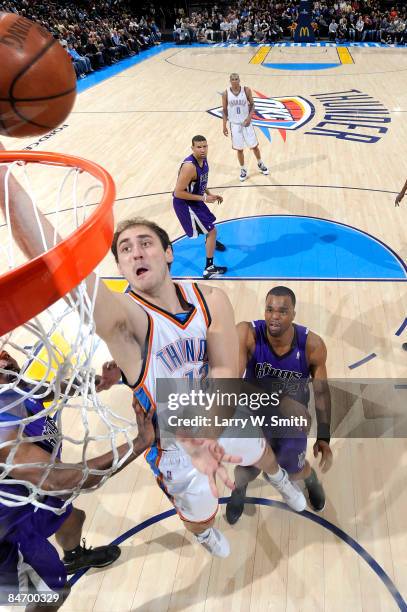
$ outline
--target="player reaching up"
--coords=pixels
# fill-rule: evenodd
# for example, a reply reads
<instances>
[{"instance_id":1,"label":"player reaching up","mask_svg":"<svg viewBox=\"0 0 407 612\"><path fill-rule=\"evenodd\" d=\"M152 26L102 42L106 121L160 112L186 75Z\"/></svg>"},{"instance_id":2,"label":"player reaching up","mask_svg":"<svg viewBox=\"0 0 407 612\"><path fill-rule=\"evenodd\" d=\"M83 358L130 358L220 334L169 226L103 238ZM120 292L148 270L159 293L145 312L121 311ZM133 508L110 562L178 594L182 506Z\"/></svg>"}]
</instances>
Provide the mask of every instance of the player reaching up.
<instances>
[{"instance_id":1,"label":"player reaching up","mask_svg":"<svg viewBox=\"0 0 407 612\"><path fill-rule=\"evenodd\" d=\"M120 222L114 234L112 250L120 272L130 284L130 290L125 294L113 293L102 282L98 285L94 314L97 334L106 342L128 385L133 389L134 395L146 412L161 410L157 400L157 378L177 378L188 376L234 379L238 377L238 341L231 304L225 293L217 288L193 283L177 284L171 278L169 268L174 258L168 234L154 222L137 218ZM255 465L268 474L270 481L280 492L293 509L301 511L307 506L303 494L292 485L277 463L273 451L266 444L260 429L256 438L242 439L223 437L218 440L174 441L163 444L157 429L156 438L146 456L160 485L174 505L186 528L196 536L198 542L213 554L223 557L229 555L229 546L226 539L213 525L218 503L215 476L230 485L221 460L248 465ZM11 214L15 237L21 249L31 258L42 252L42 242L37 234L35 218L28 203L28 197L15 179L10 176ZM39 213L43 231L48 244L52 243L54 228L43 214ZM96 278L93 273L87 280L90 290L94 288ZM179 351L179 345L189 343L189 350Z\"/></svg>"}]
</instances>

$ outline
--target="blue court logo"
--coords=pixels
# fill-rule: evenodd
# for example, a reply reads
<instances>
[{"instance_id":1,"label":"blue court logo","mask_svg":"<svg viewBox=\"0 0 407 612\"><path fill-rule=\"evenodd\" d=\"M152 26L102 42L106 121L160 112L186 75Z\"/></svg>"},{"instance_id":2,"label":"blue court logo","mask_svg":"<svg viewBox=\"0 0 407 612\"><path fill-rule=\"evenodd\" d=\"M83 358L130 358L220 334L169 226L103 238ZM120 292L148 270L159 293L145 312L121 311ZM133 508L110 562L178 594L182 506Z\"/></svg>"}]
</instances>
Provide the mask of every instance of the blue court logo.
<instances>
[{"instance_id":1,"label":"blue court logo","mask_svg":"<svg viewBox=\"0 0 407 612\"><path fill-rule=\"evenodd\" d=\"M257 91L253 90L255 95L253 97L255 108L255 114L252 120L252 124L256 127L260 128L267 138L271 140L270 130L278 130L285 142L286 138L286 132L298 129L309 121L315 115L315 109L312 103L300 96L280 97L269 97ZM210 114L221 119L223 115L222 106L221 106L206 111Z\"/></svg>"},{"instance_id":2,"label":"blue court logo","mask_svg":"<svg viewBox=\"0 0 407 612\"><path fill-rule=\"evenodd\" d=\"M387 133L391 122L390 111L380 102L371 96L356 89L342 91L312 94L311 97L320 105L323 114L316 125L305 131L304 135L327 137L363 144L375 144ZM277 130L285 142L287 131L296 130L309 122L315 114L315 107L310 101L301 96L269 97L253 89L254 95L255 113L252 120L252 124L263 132L271 142L271 130ZM206 111L217 118L222 118L223 114L222 107L220 106Z\"/></svg>"}]
</instances>

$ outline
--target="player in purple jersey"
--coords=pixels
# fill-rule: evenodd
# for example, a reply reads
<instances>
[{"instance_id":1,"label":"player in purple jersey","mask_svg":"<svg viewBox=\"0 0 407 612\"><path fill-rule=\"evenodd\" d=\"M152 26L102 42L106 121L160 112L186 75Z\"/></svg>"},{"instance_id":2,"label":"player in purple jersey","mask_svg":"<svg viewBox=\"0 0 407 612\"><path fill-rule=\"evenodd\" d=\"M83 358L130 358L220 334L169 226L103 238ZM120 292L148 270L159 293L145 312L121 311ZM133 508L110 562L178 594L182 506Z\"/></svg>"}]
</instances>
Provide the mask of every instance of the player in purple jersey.
<instances>
[{"instance_id":1,"label":"player in purple jersey","mask_svg":"<svg viewBox=\"0 0 407 612\"><path fill-rule=\"evenodd\" d=\"M331 405L329 388L327 382L326 359L327 353L325 344L321 337L300 325L294 324L296 297L289 288L280 286L270 290L266 297L265 320L239 323L237 327L239 338L239 366L240 374L250 381L256 381L260 384L267 379L278 385L283 394L294 399L306 409L309 401L308 380L312 380L314 393L317 422L317 439L313 448L314 457L321 453L320 467L324 473L332 466L332 452L329 446L330 440L330 419ZM315 472L305 458L307 443L307 432L299 430L294 437L289 437L289 433L274 431L272 427L263 427L264 434L274 451L279 465L287 471L291 481L303 479L308 492L310 504L315 511L322 511L325 505L325 494ZM261 471L254 467L248 468L237 466L235 470L235 480L236 486L227 505L226 514L229 524L235 524L244 510L244 500L248 483L256 478Z\"/></svg>"},{"instance_id":2,"label":"player in purple jersey","mask_svg":"<svg viewBox=\"0 0 407 612\"><path fill-rule=\"evenodd\" d=\"M192 154L183 160L173 194L173 204L175 212L182 226L188 237L195 238L202 234L206 234L206 263L202 278L207 279L225 274L227 267L217 266L213 263L215 247L217 251L225 251L225 246L216 239L217 231L215 225L216 218L205 203L222 203L223 199L220 195L211 194L207 188L209 168L207 160L208 145L205 137L198 135L192 138Z\"/></svg>"},{"instance_id":3,"label":"player in purple jersey","mask_svg":"<svg viewBox=\"0 0 407 612\"><path fill-rule=\"evenodd\" d=\"M105 567L114 562L120 555L120 547L113 545L87 548L80 544L85 513L69 504L63 514L58 515L29 503L20 506L10 507L0 502L0 604L7 604L8 598L21 592L50 592L58 598L49 610L58 610L68 595L67 575L87 567ZM31 397L25 398L11 387L0 394L0 422L11 424L0 428L0 443L10 443L0 449L0 462L5 463L9 459L15 464L27 464L11 470L10 478L6 477L0 481L0 491L3 496L9 494L28 495L28 489L22 484L13 484L10 479L16 479L36 484L40 483L50 462L50 456L56 445L58 449L52 464L59 466L50 470L40 487L46 491L71 490L80 484L83 477L83 465L61 469L64 465L61 461L60 435L55 420L48 415L25 423L23 437L40 437L36 442L19 443L14 458L10 459L18 432L20 419L38 414L44 410L44 401L52 400L52 393L40 400ZM126 465L149 447L154 437L151 417L137 409L138 435L133 444L133 452ZM0 385L12 385L21 370L15 359L3 350L0 354ZM87 468L105 470L112 466L113 452L109 453L87 461ZM60 509L65 501L61 498L49 495L42 499L43 504ZM103 476L89 475L80 487L85 489L95 486ZM47 539L53 535L65 553L62 562L56 549ZM126 443L118 448L119 457L124 456L129 447ZM106 388L106 382L103 375L99 381L98 390ZM17 384L20 391L29 391L28 385L21 382ZM36 394L41 396L41 389L37 389ZM31 610L43 608L39 605ZM11 426L14 419L17 426Z\"/></svg>"}]
</instances>

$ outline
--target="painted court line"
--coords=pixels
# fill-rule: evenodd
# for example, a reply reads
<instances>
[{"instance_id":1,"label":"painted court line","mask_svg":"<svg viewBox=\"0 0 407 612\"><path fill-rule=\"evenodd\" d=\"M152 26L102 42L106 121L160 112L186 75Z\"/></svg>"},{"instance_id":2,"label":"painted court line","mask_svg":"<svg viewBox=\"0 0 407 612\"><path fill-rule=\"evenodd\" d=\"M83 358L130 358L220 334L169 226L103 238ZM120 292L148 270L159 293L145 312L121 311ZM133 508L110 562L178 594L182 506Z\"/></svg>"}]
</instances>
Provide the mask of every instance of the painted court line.
<instances>
[{"instance_id":1,"label":"painted court line","mask_svg":"<svg viewBox=\"0 0 407 612\"><path fill-rule=\"evenodd\" d=\"M264 60L268 54L271 48L270 46L265 46L260 48L259 48L252 58L251 59L249 63L252 64L262 64Z\"/></svg>"},{"instance_id":2,"label":"painted court line","mask_svg":"<svg viewBox=\"0 0 407 612\"><path fill-rule=\"evenodd\" d=\"M396 336L400 336L404 330L407 326L407 316L404 320L404 321L399 328L395 333Z\"/></svg>"},{"instance_id":3,"label":"painted court line","mask_svg":"<svg viewBox=\"0 0 407 612\"><path fill-rule=\"evenodd\" d=\"M368 362L378 356L377 355L376 353L371 353L371 354L365 357L359 361L354 363L355 364L348 365L349 369L354 369Z\"/></svg>"},{"instance_id":4,"label":"painted court line","mask_svg":"<svg viewBox=\"0 0 407 612\"><path fill-rule=\"evenodd\" d=\"M279 501L255 497L247 497L244 502L264 506L269 506L296 514L300 517L308 519L326 529L350 546L368 565L381 581L395 602L401 612L407 612L407 605L403 597L395 585L385 571L366 549L365 549L354 539L341 529L321 516L313 513L306 510L301 513L296 513L285 504ZM146 528L167 518L176 514L175 509L171 509L146 520L132 528L114 540L111 544L118 545ZM88 570L84 569L73 575L69 582L72 587ZM225 504L229 501L230 497L224 497L219 499L219 504Z\"/></svg>"},{"instance_id":5,"label":"painted court line","mask_svg":"<svg viewBox=\"0 0 407 612\"><path fill-rule=\"evenodd\" d=\"M354 62L353 58L348 48L344 47L337 47L337 51L341 64L353 64Z\"/></svg>"}]
</instances>

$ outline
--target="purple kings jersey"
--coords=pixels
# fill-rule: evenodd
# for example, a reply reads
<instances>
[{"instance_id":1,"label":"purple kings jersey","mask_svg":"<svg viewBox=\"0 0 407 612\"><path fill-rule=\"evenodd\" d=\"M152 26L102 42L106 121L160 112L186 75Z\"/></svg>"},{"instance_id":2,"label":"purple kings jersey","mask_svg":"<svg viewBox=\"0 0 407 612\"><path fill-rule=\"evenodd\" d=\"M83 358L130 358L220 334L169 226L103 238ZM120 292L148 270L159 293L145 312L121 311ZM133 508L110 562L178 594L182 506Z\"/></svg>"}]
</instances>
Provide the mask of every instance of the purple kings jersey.
<instances>
[{"instance_id":1,"label":"purple kings jersey","mask_svg":"<svg viewBox=\"0 0 407 612\"><path fill-rule=\"evenodd\" d=\"M0 395L0 421L11 421L33 416L44 410L43 400L31 398L25 398L15 391L11 390L5 392ZM51 454L58 441L58 428L56 422L51 416L47 415L31 421L25 424L23 434L26 437L43 436L47 438L34 442L44 450ZM61 452L61 448L59 448L56 456L60 458ZM11 406L10 410L6 410L8 405Z\"/></svg>"},{"instance_id":2,"label":"purple kings jersey","mask_svg":"<svg viewBox=\"0 0 407 612\"><path fill-rule=\"evenodd\" d=\"M207 189L209 168L208 163L204 158L202 168L199 164L193 154L184 159L182 165L186 163L191 163L195 166L197 177L195 181L191 181L187 188L188 192L197 195L203 195ZM197 204L198 202L187 201L189 205Z\"/></svg>"},{"instance_id":3,"label":"purple kings jersey","mask_svg":"<svg viewBox=\"0 0 407 612\"><path fill-rule=\"evenodd\" d=\"M310 375L310 370L306 356L306 343L309 329L303 326L294 324L294 337L290 350L285 354L280 356L275 353L268 340L265 320L257 320L252 322L255 332L255 349L247 365L244 377L247 380L260 380L268 378L279 384L283 392L288 394L304 405L308 405L309 397L308 383Z\"/></svg>"},{"instance_id":4,"label":"purple kings jersey","mask_svg":"<svg viewBox=\"0 0 407 612\"><path fill-rule=\"evenodd\" d=\"M11 422L15 421L17 429L21 419L33 416L44 410L43 401L32 398L25 398L13 389L0 394L0 422L7 422L11 424L4 427L0 427L0 443L4 441L9 430L14 428ZM45 439L39 440L33 443L37 445L50 454L59 441L59 433L57 425L55 421L51 416L47 415L35 419L24 425L23 436L25 437L44 436ZM14 492L24 496L26 490L23 485L9 485L6 478L0 481L0 486L2 490ZM62 448L60 444L56 456L60 460Z\"/></svg>"}]
</instances>

